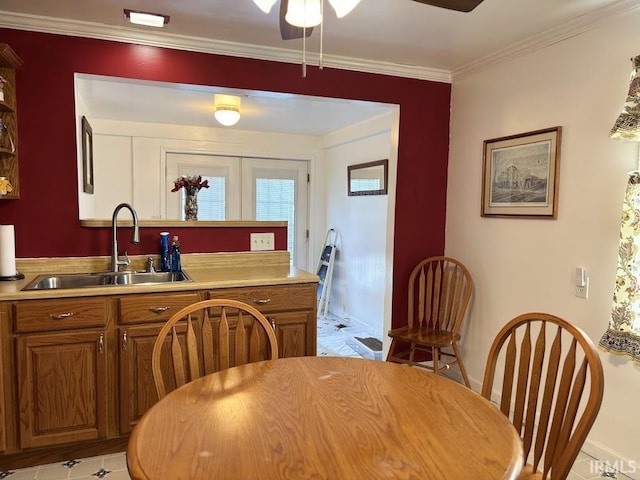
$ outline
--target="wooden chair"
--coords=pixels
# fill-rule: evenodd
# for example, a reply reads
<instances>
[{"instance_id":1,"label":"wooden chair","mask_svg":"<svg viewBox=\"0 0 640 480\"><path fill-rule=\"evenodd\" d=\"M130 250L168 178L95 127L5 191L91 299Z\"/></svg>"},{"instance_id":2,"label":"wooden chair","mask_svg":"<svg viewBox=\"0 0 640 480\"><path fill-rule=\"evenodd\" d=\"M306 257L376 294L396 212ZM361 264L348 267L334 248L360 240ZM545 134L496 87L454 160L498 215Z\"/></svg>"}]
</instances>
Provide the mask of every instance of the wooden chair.
<instances>
[{"instance_id":1,"label":"wooden chair","mask_svg":"<svg viewBox=\"0 0 640 480\"><path fill-rule=\"evenodd\" d=\"M152 371L159 399L163 398L168 392L188 382L207 374L250 362L278 358L278 347L274 330L265 317L253 307L240 301L221 299L212 299L198 302L188 306L175 313L161 329L156 339L152 353Z\"/></svg>"},{"instance_id":2,"label":"wooden chair","mask_svg":"<svg viewBox=\"0 0 640 480\"><path fill-rule=\"evenodd\" d=\"M434 256L421 261L410 274L408 297L408 326L390 330L388 334L392 339L387 360L428 368L439 374L441 369L440 362L442 356L453 359L444 365L447 370L451 365L458 364L465 384L470 387L469 381L457 344L460 338L459 332L470 298L472 290L471 276L465 266L457 260L446 256ZM415 361L415 350L431 352L433 365ZM398 346L403 343L409 344L409 351L398 351ZM452 352L442 350L451 346Z\"/></svg>"},{"instance_id":3,"label":"wooden chair","mask_svg":"<svg viewBox=\"0 0 640 480\"><path fill-rule=\"evenodd\" d=\"M559 317L543 313L526 313L515 318L502 328L493 342L488 356L482 390L482 395L490 401L499 357L504 365L500 398L500 409L511 421L522 438L525 463L520 479L540 479L565 480L596 418L603 397L604 383L602 366L597 350L584 332Z\"/></svg>"}]
</instances>

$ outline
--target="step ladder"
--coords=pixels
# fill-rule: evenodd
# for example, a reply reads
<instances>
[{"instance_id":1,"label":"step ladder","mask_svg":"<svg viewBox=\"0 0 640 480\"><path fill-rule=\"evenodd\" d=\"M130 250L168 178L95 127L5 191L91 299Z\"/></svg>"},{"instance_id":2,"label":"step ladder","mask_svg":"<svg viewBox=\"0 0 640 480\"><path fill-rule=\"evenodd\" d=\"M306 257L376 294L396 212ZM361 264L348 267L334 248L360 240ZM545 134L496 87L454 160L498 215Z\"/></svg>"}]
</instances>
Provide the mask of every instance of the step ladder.
<instances>
[{"instance_id":1,"label":"step ladder","mask_svg":"<svg viewBox=\"0 0 640 480\"><path fill-rule=\"evenodd\" d=\"M331 227L327 233L322 251L316 271L319 278L317 293L318 305L317 309L320 316L326 316L328 308L331 290L331 283L334 263L336 252L337 231Z\"/></svg>"}]
</instances>

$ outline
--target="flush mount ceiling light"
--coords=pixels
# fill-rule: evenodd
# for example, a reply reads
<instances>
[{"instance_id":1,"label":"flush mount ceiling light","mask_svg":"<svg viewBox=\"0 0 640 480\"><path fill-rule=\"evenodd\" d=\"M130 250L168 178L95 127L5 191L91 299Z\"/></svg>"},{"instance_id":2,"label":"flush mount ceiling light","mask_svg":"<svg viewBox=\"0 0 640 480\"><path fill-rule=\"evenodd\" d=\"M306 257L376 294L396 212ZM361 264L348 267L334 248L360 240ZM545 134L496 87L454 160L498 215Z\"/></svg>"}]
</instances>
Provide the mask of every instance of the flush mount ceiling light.
<instances>
[{"instance_id":1,"label":"flush mount ceiling light","mask_svg":"<svg viewBox=\"0 0 640 480\"><path fill-rule=\"evenodd\" d=\"M161 28L165 26L169 23L170 17L167 15L153 13L147 12L136 11L128 9L124 9L124 15L127 20L128 21L133 24L148 26Z\"/></svg>"},{"instance_id":2,"label":"flush mount ceiling light","mask_svg":"<svg viewBox=\"0 0 640 480\"><path fill-rule=\"evenodd\" d=\"M222 94L215 94L215 111L214 116L219 123L225 126L231 126L237 123L240 118L241 97Z\"/></svg>"}]
</instances>

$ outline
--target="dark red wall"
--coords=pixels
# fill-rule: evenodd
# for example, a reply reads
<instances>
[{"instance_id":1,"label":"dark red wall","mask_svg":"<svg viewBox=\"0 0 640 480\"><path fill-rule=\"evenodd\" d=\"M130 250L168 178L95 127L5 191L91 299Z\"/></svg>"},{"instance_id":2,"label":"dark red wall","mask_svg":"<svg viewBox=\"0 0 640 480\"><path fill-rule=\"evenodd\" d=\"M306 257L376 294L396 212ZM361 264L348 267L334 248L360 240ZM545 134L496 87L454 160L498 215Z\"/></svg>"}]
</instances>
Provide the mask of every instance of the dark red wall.
<instances>
[{"instance_id":1,"label":"dark red wall","mask_svg":"<svg viewBox=\"0 0 640 480\"><path fill-rule=\"evenodd\" d=\"M300 65L183 51L92 39L5 29L0 29L0 42L9 44L24 63L16 73L21 199L0 201L0 223L16 225L16 257L44 257L106 255L110 253L110 229L81 228L78 219L74 93L74 72L182 83L221 86L400 104L400 122L395 223L394 272L394 325L406 323L406 282L413 265L425 256L443 254L449 129L450 84L327 68L308 67L307 77L302 79ZM248 230L239 228L173 228L170 233L180 235L183 253L249 250ZM128 244L126 231L119 241L132 254L156 253L159 229L142 230L141 244L136 247ZM285 228L276 231L276 249L286 249Z\"/></svg>"}]
</instances>

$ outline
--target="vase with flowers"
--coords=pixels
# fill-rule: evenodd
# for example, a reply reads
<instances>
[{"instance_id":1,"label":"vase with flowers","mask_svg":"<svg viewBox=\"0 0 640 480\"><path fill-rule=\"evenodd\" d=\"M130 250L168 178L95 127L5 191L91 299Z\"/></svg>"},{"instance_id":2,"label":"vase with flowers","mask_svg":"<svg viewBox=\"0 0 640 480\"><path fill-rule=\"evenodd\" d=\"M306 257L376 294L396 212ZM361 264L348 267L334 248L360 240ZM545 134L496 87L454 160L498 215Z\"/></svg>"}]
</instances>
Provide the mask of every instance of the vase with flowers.
<instances>
[{"instance_id":1,"label":"vase with flowers","mask_svg":"<svg viewBox=\"0 0 640 480\"><path fill-rule=\"evenodd\" d=\"M185 220L197 220L198 207L197 198L198 192L203 188L209 188L208 180L202 180L201 175L184 175L174 180L174 187L170 192L176 192L182 189L185 189L185 207L184 205Z\"/></svg>"}]
</instances>

